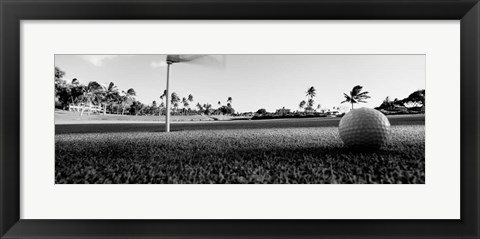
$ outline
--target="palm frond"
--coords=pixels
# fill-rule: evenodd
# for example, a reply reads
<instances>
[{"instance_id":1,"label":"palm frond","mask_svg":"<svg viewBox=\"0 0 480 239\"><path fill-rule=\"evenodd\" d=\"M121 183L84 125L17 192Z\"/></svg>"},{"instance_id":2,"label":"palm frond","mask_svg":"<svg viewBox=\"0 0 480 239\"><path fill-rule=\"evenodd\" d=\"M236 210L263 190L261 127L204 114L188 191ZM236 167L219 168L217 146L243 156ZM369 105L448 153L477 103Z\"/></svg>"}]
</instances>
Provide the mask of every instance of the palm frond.
<instances>
[{"instance_id":1,"label":"palm frond","mask_svg":"<svg viewBox=\"0 0 480 239\"><path fill-rule=\"evenodd\" d=\"M129 88L131 89L128 89L126 93L129 95L134 96L136 96L136 93L134 89L133 88Z\"/></svg>"},{"instance_id":2,"label":"palm frond","mask_svg":"<svg viewBox=\"0 0 480 239\"><path fill-rule=\"evenodd\" d=\"M362 92L357 95L357 96L361 96L366 95L370 92L366 91L364 92Z\"/></svg>"},{"instance_id":3,"label":"palm frond","mask_svg":"<svg viewBox=\"0 0 480 239\"><path fill-rule=\"evenodd\" d=\"M350 92L352 97L355 96L356 96L360 93L363 88L362 86L358 85L354 87L353 88L351 92Z\"/></svg>"},{"instance_id":4,"label":"palm frond","mask_svg":"<svg viewBox=\"0 0 480 239\"><path fill-rule=\"evenodd\" d=\"M312 86L308 88L306 92L305 92L307 97L314 98L316 95L316 88L315 90L314 86Z\"/></svg>"},{"instance_id":5,"label":"palm frond","mask_svg":"<svg viewBox=\"0 0 480 239\"><path fill-rule=\"evenodd\" d=\"M108 86L107 90L111 92L116 91L117 91L117 86L115 86L113 82L110 82Z\"/></svg>"},{"instance_id":6,"label":"palm frond","mask_svg":"<svg viewBox=\"0 0 480 239\"><path fill-rule=\"evenodd\" d=\"M365 95L356 97L358 99L367 99L371 98L371 97L367 95Z\"/></svg>"},{"instance_id":7,"label":"palm frond","mask_svg":"<svg viewBox=\"0 0 480 239\"><path fill-rule=\"evenodd\" d=\"M348 102L352 102L353 98L348 95L345 93L344 92L344 96L346 100L344 101Z\"/></svg>"}]
</instances>

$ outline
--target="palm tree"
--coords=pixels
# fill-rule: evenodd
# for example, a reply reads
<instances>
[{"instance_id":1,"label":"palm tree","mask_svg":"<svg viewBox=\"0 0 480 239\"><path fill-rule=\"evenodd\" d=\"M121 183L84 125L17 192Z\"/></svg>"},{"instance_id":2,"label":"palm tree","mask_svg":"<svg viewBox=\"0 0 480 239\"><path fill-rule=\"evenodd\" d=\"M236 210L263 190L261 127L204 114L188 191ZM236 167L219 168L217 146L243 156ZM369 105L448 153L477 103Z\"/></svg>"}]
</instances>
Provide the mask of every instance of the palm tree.
<instances>
[{"instance_id":1,"label":"palm tree","mask_svg":"<svg viewBox=\"0 0 480 239\"><path fill-rule=\"evenodd\" d=\"M95 81L91 81L87 86L83 94L83 98L84 104L88 104L90 109L94 102L98 102L101 101L101 98L103 94L103 88L99 83ZM81 114L82 116L84 111L84 107L82 107Z\"/></svg>"},{"instance_id":2,"label":"palm tree","mask_svg":"<svg viewBox=\"0 0 480 239\"><path fill-rule=\"evenodd\" d=\"M107 105L111 105L116 99L118 96L118 90L117 86L115 86L113 82L110 82L108 86L104 86L104 95L103 100L104 106L104 110L103 114L106 115L106 111Z\"/></svg>"},{"instance_id":3,"label":"palm tree","mask_svg":"<svg viewBox=\"0 0 480 239\"><path fill-rule=\"evenodd\" d=\"M314 105L314 100L311 98L309 99L308 100L307 108L310 110L312 110Z\"/></svg>"},{"instance_id":4,"label":"palm tree","mask_svg":"<svg viewBox=\"0 0 480 239\"><path fill-rule=\"evenodd\" d=\"M122 115L124 114L125 108L129 101L133 101L134 100L134 96L136 96L136 93L134 89L132 88L131 88L126 91L127 92L123 91L121 92L124 94L122 103L123 103Z\"/></svg>"},{"instance_id":5,"label":"palm tree","mask_svg":"<svg viewBox=\"0 0 480 239\"><path fill-rule=\"evenodd\" d=\"M188 102L187 98L183 97L182 99L183 109L184 114L186 114L186 111L189 106L189 102Z\"/></svg>"},{"instance_id":6,"label":"palm tree","mask_svg":"<svg viewBox=\"0 0 480 239\"><path fill-rule=\"evenodd\" d=\"M167 92L165 89L163 93L160 97L160 98L162 101L163 102L165 101L163 100L166 96Z\"/></svg>"},{"instance_id":7,"label":"palm tree","mask_svg":"<svg viewBox=\"0 0 480 239\"><path fill-rule=\"evenodd\" d=\"M309 87L305 93L308 98L308 103L306 109L310 111L313 110L313 106L315 102L314 101L313 99L316 95L316 89L312 86L310 87Z\"/></svg>"},{"instance_id":8,"label":"palm tree","mask_svg":"<svg viewBox=\"0 0 480 239\"><path fill-rule=\"evenodd\" d=\"M155 116L157 108L158 110L157 102L154 100L152 103L152 104L150 108L150 114L154 115Z\"/></svg>"},{"instance_id":9,"label":"palm tree","mask_svg":"<svg viewBox=\"0 0 480 239\"><path fill-rule=\"evenodd\" d=\"M200 112L204 110L203 109L202 105L198 102L196 106Z\"/></svg>"},{"instance_id":10,"label":"palm tree","mask_svg":"<svg viewBox=\"0 0 480 239\"><path fill-rule=\"evenodd\" d=\"M174 109L175 107L175 112L178 112L179 102L177 101L173 103Z\"/></svg>"},{"instance_id":11,"label":"palm tree","mask_svg":"<svg viewBox=\"0 0 480 239\"><path fill-rule=\"evenodd\" d=\"M98 103L98 102L100 99L101 95L103 92L103 88L99 83L95 81L90 81L86 88L85 95L85 99L86 99L88 103Z\"/></svg>"},{"instance_id":12,"label":"palm tree","mask_svg":"<svg viewBox=\"0 0 480 239\"><path fill-rule=\"evenodd\" d=\"M165 105L164 102L164 98L166 97L167 91L168 90L164 90L163 94L159 97L162 101L162 104L160 105ZM163 107L160 107L159 110L159 115L161 115L161 108Z\"/></svg>"},{"instance_id":13,"label":"palm tree","mask_svg":"<svg viewBox=\"0 0 480 239\"><path fill-rule=\"evenodd\" d=\"M163 102L161 102L159 106L159 115L160 115L162 111L165 107L165 103Z\"/></svg>"},{"instance_id":14,"label":"palm tree","mask_svg":"<svg viewBox=\"0 0 480 239\"><path fill-rule=\"evenodd\" d=\"M228 97L227 100L227 107L231 108L232 98L233 97Z\"/></svg>"},{"instance_id":15,"label":"palm tree","mask_svg":"<svg viewBox=\"0 0 480 239\"><path fill-rule=\"evenodd\" d=\"M186 105L184 104L185 107L188 107L188 112L190 112L190 103L193 103L194 99L193 95L191 94L189 94L187 99L187 103Z\"/></svg>"},{"instance_id":16,"label":"palm tree","mask_svg":"<svg viewBox=\"0 0 480 239\"><path fill-rule=\"evenodd\" d=\"M166 95L167 91L165 89L163 93L160 97L160 99L162 99L163 101L163 99Z\"/></svg>"},{"instance_id":17,"label":"palm tree","mask_svg":"<svg viewBox=\"0 0 480 239\"><path fill-rule=\"evenodd\" d=\"M299 108L302 109L305 107L306 101L304 100L302 100L299 105Z\"/></svg>"},{"instance_id":18,"label":"palm tree","mask_svg":"<svg viewBox=\"0 0 480 239\"><path fill-rule=\"evenodd\" d=\"M174 104L173 103L180 101L180 99L177 93L175 92L174 92L171 94L170 103Z\"/></svg>"},{"instance_id":19,"label":"palm tree","mask_svg":"<svg viewBox=\"0 0 480 239\"><path fill-rule=\"evenodd\" d=\"M83 95L86 90L86 88L85 86L80 84L79 80L75 78L73 78L71 83L70 92L71 102L76 105L78 106L79 103L82 99Z\"/></svg>"},{"instance_id":20,"label":"palm tree","mask_svg":"<svg viewBox=\"0 0 480 239\"><path fill-rule=\"evenodd\" d=\"M363 87L359 85L357 85L350 91L350 95L346 95L348 94L344 93L345 100L340 103L344 103L346 102L351 103L353 109L355 103L367 103L365 100L371 97L369 96L368 95L369 91L361 92L363 88Z\"/></svg>"},{"instance_id":21,"label":"palm tree","mask_svg":"<svg viewBox=\"0 0 480 239\"><path fill-rule=\"evenodd\" d=\"M126 93L128 94L126 95L133 96L131 97L136 96L136 93L134 89L133 88L129 88L131 89L128 89Z\"/></svg>"},{"instance_id":22,"label":"palm tree","mask_svg":"<svg viewBox=\"0 0 480 239\"><path fill-rule=\"evenodd\" d=\"M311 99L313 99L316 95L316 90L312 85L311 87L307 89L306 93L306 97L307 96Z\"/></svg>"},{"instance_id":23,"label":"palm tree","mask_svg":"<svg viewBox=\"0 0 480 239\"><path fill-rule=\"evenodd\" d=\"M221 101L218 101L217 103L219 106L219 108L217 109L215 114L220 114L220 111L219 110L221 106Z\"/></svg>"},{"instance_id":24,"label":"palm tree","mask_svg":"<svg viewBox=\"0 0 480 239\"><path fill-rule=\"evenodd\" d=\"M180 100L180 98L177 93L173 92L171 95L170 103L174 106L175 110L175 113L178 109L178 105L180 104L178 104Z\"/></svg>"},{"instance_id":25,"label":"palm tree","mask_svg":"<svg viewBox=\"0 0 480 239\"><path fill-rule=\"evenodd\" d=\"M80 84L79 80L77 78L73 78L71 84L76 86Z\"/></svg>"},{"instance_id":26,"label":"palm tree","mask_svg":"<svg viewBox=\"0 0 480 239\"><path fill-rule=\"evenodd\" d=\"M203 105L204 110L205 108L205 113L208 115L210 115L211 111L210 113L212 107L211 104L207 103Z\"/></svg>"}]
</instances>

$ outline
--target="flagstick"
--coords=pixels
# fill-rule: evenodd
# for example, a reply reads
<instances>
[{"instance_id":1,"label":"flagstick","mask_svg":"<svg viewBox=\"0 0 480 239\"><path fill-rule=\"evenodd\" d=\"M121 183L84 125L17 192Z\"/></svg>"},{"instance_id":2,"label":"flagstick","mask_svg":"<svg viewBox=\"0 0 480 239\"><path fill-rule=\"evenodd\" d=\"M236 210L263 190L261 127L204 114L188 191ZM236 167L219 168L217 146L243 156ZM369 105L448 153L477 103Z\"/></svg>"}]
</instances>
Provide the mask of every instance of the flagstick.
<instances>
[{"instance_id":1,"label":"flagstick","mask_svg":"<svg viewBox=\"0 0 480 239\"><path fill-rule=\"evenodd\" d=\"M172 64L171 62L167 62L167 75L166 92L166 117L165 126L166 126L165 130L166 132L170 132L170 101L169 84L170 66Z\"/></svg>"}]
</instances>

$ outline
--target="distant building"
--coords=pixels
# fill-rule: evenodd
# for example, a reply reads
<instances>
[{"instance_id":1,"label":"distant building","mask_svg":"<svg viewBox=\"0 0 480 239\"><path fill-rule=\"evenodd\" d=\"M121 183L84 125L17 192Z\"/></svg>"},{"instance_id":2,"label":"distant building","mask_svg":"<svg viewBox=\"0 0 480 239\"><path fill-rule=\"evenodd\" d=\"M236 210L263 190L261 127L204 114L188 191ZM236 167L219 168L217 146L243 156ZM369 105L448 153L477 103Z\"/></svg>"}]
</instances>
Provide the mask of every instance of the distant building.
<instances>
[{"instance_id":1,"label":"distant building","mask_svg":"<svg viewBox=\"0 0 480 239\"><path fill-rule=\"evenodd\" d=\"M283 109L277 109L275 113L277 115L281 115L290 114L291 112L291 110L289 109L285 109L285 107L281 108Z\"/></svg>"},{"instance_id":2,"label":"distant building","mask_svg":"<svg viewBox=\"0 0 480 239\"><path fill-rule=\"evenodd\" d=\"M331 110L333 111L329 111L326 113L327 117L336 117L341 114L340 112L336 110Z\"/></svg>"}]
</instances>

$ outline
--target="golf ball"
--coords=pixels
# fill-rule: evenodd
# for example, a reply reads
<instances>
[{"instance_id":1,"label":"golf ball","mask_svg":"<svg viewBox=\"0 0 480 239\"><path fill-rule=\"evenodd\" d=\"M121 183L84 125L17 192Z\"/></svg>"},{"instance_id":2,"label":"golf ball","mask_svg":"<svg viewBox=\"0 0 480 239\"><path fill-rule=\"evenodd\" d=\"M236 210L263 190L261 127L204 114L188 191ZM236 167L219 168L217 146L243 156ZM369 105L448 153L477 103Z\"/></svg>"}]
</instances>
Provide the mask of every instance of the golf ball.
<instances>
[{"instance_id":1,"label":"golf ball","mask_svg":"<svg viewBox=\"0 0 480 239\"><path fill-rule=\"evenodd\" d=\"M374 148L378 148L385 144L388 140L390 129L390 123L387 117L378 110L367 108L361 108L357 109L354 109L349 112L340 120L339 127L339 135L344 144L349 147L360 148L365 148L369 149Z\"/></svg>"}]
</instances>

